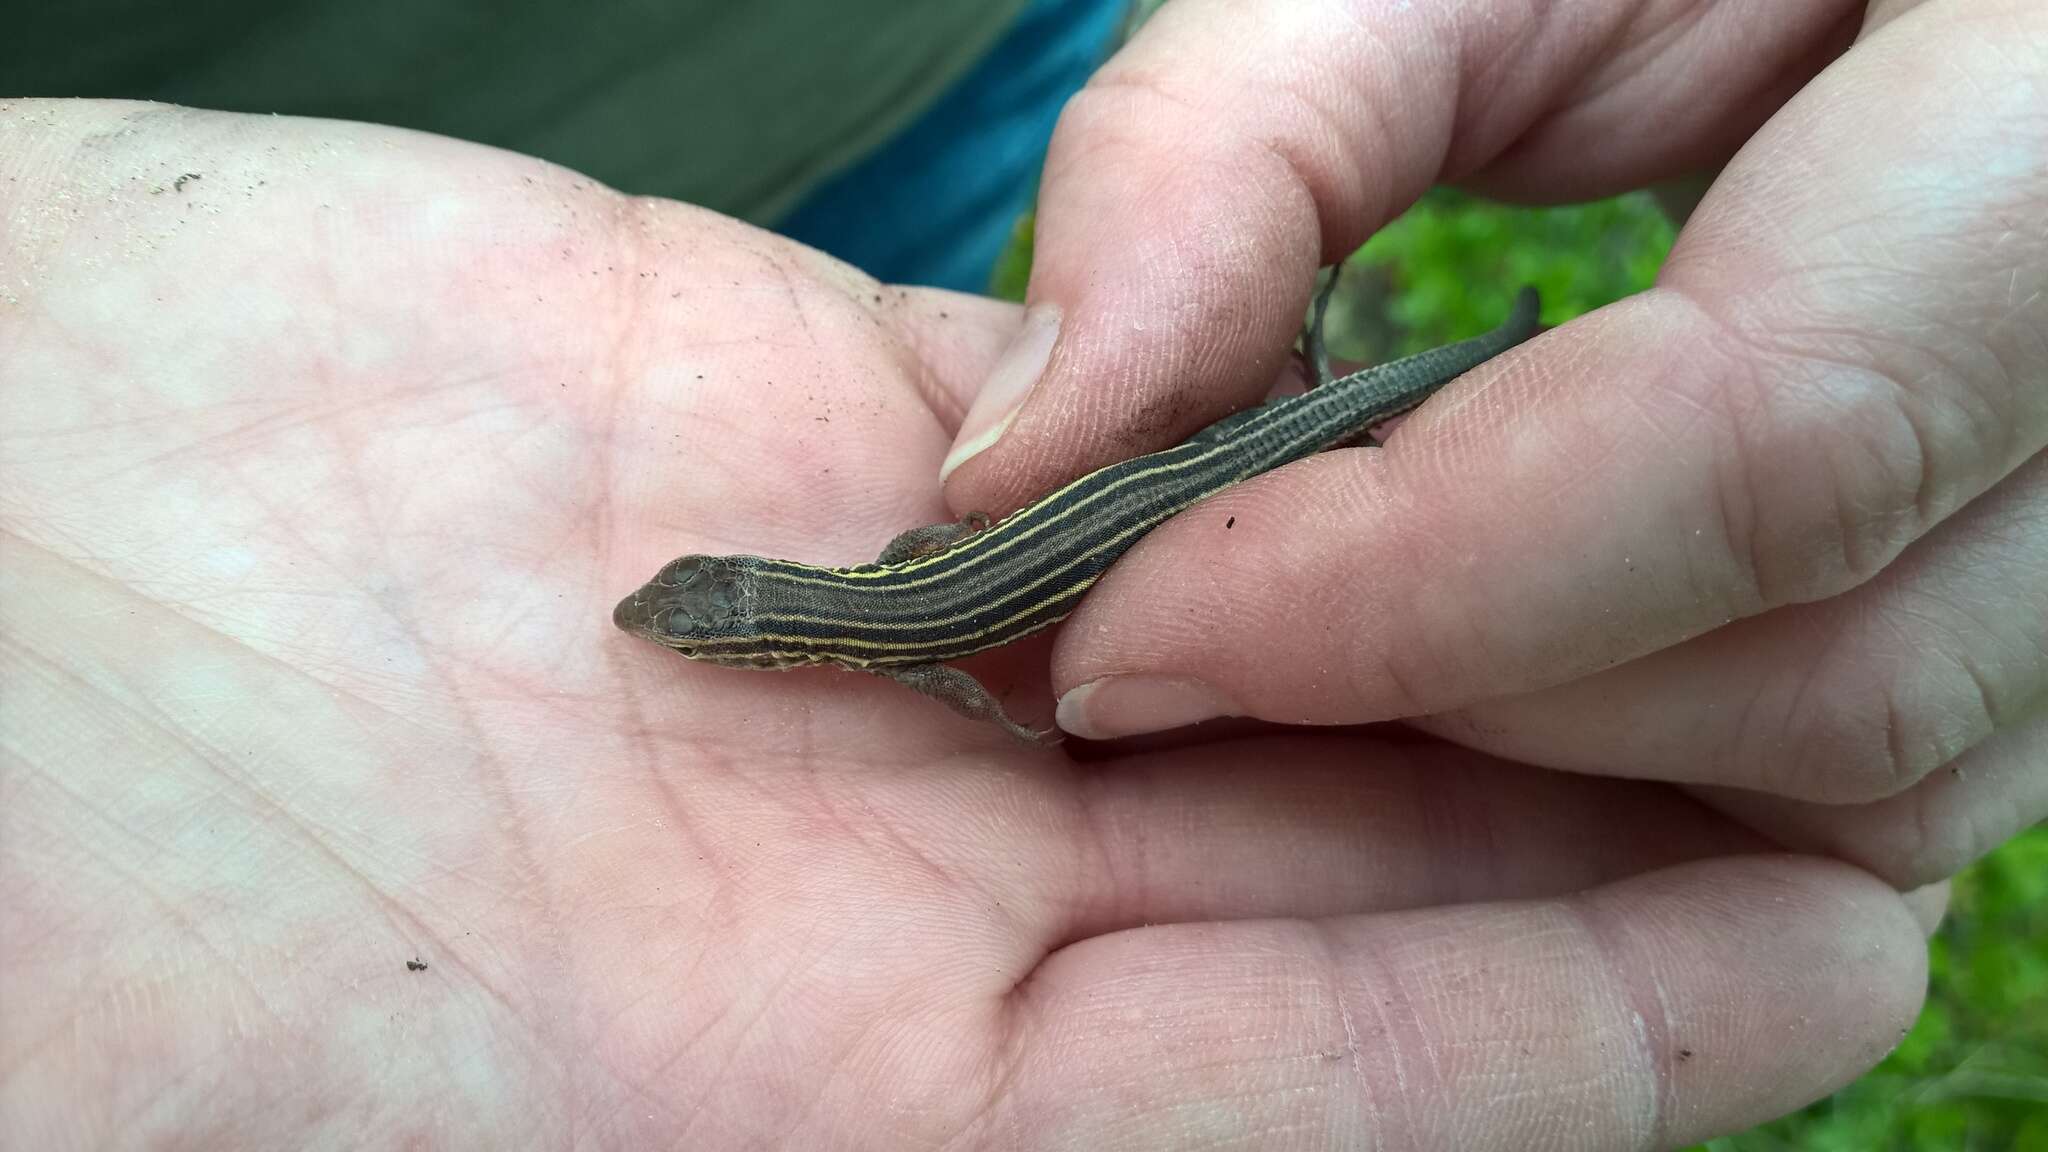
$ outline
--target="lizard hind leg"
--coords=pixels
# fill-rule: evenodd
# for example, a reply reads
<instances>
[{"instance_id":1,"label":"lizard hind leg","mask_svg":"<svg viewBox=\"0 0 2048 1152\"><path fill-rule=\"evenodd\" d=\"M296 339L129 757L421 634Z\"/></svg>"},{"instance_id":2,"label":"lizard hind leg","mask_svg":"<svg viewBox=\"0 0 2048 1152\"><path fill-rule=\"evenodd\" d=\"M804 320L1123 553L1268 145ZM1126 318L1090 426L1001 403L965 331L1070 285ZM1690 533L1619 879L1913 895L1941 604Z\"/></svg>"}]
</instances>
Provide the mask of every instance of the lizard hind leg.
<instances>
[{"instance_id":1,"label":"lizard hind leg","mask_svg":"<svg viewBox=\"0 0 2048 1152\"><path fill-rule=\"evenodd\" d=\"M945 664L931 664L871 668L873 672L886 676L917 691L940 701L969 718L996 724L1024 742L1047 746L1059 743L1065 735L1056 728L1038 732L1019 724L1008 716L1000 704L979 681L967 673Z\"/></svg>"},{"instance_id":2,"label":"lizard hind leg","mask_svg":"<svg viewBox=\"0 0 2048 1152\"><path fill-rule=\"evenodd\" d=\"M1340 261L1332 266L1329 275L1315 296L1310 318L1305 322L1300 340L1303 357L1307 360L1314 377L1310 385L1312 389L1328 385L1333 379L1324 337L1324 321L1328 306L1341 276L1344 264Z\"/></svg>"},{"instance_id":3,"label":"lizard hind leg","mask_svg":"<svg viewBox=\"0 0 2048 1152\"><path fill-rule=\"evenodd\" d=\"M1329 386L1334 380L1324 335L1324 322L1326 313L1344 267L1340 261L1332 266L1329 275L1315 296L1310 320L1305 322L1301 338L1302 352L1315 378L1310 385L1311 389ZM1362 429L1355 435L1331 447L1360 446L1378 448L1382 442L1370 429Z\"/></svg>"}]
</instances>

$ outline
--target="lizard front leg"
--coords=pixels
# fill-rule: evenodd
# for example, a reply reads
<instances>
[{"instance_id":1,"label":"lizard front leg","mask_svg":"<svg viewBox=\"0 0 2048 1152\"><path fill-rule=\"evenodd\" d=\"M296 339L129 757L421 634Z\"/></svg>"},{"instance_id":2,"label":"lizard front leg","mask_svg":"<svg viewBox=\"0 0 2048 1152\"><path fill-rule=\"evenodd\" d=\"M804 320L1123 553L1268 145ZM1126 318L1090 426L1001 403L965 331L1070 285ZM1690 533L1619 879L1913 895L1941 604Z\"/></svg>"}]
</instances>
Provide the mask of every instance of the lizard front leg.
<instances>
[{"instance_id":1,"label":"lizard front leg","mask_svg":"<svg viewBox=\"0 0 2048 1152\"><path fill-rule=\"evenodd\" d=\"M868 670L885 676L944 703L958 712L973 719L997 724L1014 736L1028 743L1051 746L1061 741L1064 735L1056 727L1041 733L1019 724L1007 715L998 701L973 676L947 665L934 663L930 664L872 668Z\"/></svg>"},{"instance_id":2,"label":"lizard front leg","mask_svg":"<svg viewBox=\"0 0 2048 1152\"><path fill-rule=\"evenodd\" d=\"M987 528L991 521L985 513L969 513L959 521L934 524L911 529L899 534L886 545L876 563L883 565L895 564L942 550Z\"/></svg>"}]
</instances>

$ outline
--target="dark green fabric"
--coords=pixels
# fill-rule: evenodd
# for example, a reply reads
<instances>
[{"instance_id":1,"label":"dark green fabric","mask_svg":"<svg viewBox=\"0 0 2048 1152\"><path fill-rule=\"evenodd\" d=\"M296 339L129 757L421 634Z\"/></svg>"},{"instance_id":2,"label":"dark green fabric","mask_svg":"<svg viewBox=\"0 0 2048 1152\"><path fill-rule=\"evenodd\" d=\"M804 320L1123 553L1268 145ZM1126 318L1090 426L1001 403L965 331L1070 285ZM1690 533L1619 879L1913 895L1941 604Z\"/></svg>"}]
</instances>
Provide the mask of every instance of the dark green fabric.
<instances>
[{"instance_id":1,"label":"dark green fabric","mask_svg":"<svg viewBox=\"0 0 2048 1152\"><path fill-rule=\"evenodd\" d=\"M472 0L234 0L174 4L153 0L54 0L19 6L0 41L0 95L148 98L207 108L345 118L417 128L542 156L631 192L670 196L757 221L772 220L819 180L861 157L918 113L989 48L1022 7L1025 0L639 0L601 4L495 4Z\"/></svg>"}]
</instances>

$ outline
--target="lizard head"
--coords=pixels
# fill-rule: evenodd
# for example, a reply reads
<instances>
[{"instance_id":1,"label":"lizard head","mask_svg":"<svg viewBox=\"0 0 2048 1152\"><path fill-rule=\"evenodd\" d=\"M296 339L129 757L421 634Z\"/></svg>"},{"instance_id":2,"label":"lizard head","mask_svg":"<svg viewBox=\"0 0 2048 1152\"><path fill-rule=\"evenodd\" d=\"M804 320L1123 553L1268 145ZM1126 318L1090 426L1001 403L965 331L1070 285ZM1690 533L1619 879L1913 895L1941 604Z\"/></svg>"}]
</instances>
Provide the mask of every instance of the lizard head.
<instances>
[{"instance_id":1,"label":"lizard head","mask_svg":"<svg viewBox=\"0 0 2048 1152\"><path fill-rule=\"evenodd\" d=\"M614 624L623 630L675 650L685 657L720 663L750 663L740 658L723 659L714 651L703 651L707 642L748 635L752 624L747 610L751 589L746 558L691 554L668 562L653 578L618 603L613 614Z\"/></svg>"}]
</instances>

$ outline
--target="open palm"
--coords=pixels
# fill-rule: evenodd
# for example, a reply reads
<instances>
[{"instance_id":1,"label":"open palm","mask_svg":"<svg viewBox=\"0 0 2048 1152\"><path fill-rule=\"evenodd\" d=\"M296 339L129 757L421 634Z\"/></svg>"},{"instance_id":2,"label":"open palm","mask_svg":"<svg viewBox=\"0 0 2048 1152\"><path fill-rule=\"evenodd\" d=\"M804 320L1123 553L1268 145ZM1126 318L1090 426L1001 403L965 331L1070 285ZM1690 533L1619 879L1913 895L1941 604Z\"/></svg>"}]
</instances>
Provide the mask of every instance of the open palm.
<instances>
[{"instance_id":1,"label":"open palm","mask_svg":"<svg viewBox=\"0 0 2048 1152\"><path fill-rule=\"evenodd\" d=\"M533 160L407 133L136 106L15 105L5 109L0 389L5 419L4 1019L0 1119L29 1146L154 1144L176 1133L187 1146L1106 1146L1645 1147L1679 1142L1786 1110L1846 1080L1894 1042L1920 991L1918 926L1894 892L1846 865L1786 855L1665 787L1540 773L1416 739L1268 734L1090 761L1023 746L881 679L830 670L767 674L698 667L610 627L612 602L676 553L732 550L857 563L903 527L947 518L934 476L958 418L1017 318L996 303L878 286L819 255L698 209L625 198ZM1024 718L1045 717L1043 645L984 668Z\"/></svg>"}]
</instances>

